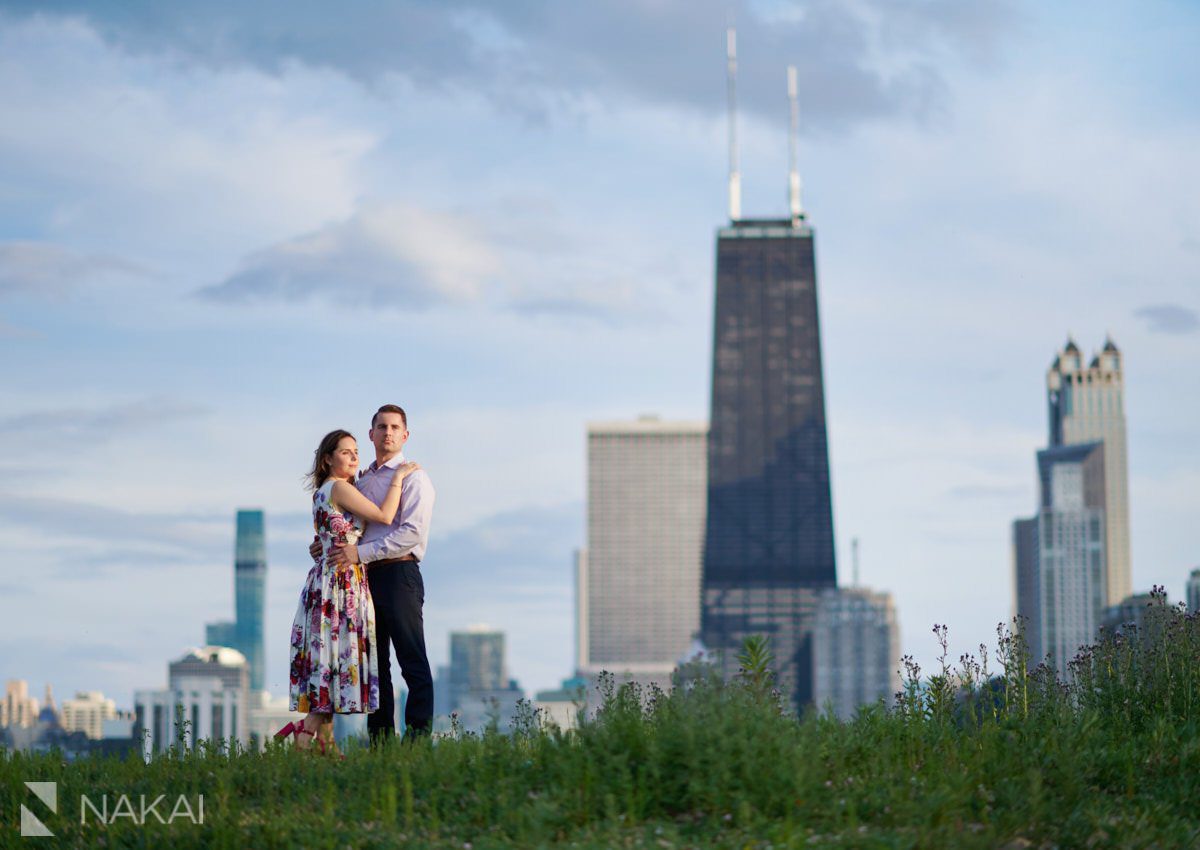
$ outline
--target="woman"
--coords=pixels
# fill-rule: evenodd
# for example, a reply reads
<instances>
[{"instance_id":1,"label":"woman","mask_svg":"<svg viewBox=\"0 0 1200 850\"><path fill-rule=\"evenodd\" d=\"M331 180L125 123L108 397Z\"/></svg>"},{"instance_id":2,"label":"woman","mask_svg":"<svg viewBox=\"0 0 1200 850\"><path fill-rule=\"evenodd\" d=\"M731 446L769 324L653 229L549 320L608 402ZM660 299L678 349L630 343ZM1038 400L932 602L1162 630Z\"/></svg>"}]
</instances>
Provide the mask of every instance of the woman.
<instances>
[{"instance_id":1,"label":"woman","mask_svg":"<svg viewBox=\"0 0 1200 850\"><path fill-rule=\"evenodd\" d=\"M332 743L332 713L366 713L378 709L379 692L374 610L363 565L339 568L326 560L333 544L356 544L367 521L391 524L399 508L403 479L420 467L414 462L397 467L383 503L377 506L358 491L353 483L358 470L357 440L346 430L334 430L321 439L308 480L313 493L314 524L323 552L310 570L299 601L291 632L290 709L308 713L301 724L290 723L275 734L278 739L293 734L297 748L310 749L315 739L323 753Z\"/></svg>"}]
</instances>

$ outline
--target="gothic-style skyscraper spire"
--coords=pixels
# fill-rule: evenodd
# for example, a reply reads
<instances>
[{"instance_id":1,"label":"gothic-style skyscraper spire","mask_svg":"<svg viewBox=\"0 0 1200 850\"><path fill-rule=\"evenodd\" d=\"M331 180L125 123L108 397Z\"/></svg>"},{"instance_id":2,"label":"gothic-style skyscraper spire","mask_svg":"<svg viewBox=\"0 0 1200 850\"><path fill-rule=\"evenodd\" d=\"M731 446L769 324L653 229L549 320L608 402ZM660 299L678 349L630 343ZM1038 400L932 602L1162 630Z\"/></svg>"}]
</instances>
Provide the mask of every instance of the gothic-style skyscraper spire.
<instances>
[{"instance_id":1,"label":"gothic-style skyscraper spire","mask_svg":"<svg viewBox=\"0 0 1200 850\"><path fill-rule=\"evenodd\" d=\"M1106 569L1104 604L1108 606L1120 604L1132 591L1130 552L1126 427L1123 400L1123 374L1121 354L1111 339L1107 337L1103 348L1087 365L1077 344L1070 337L1065 347L1056 357L1047 374L1047 395L1049 411L1049 440L1051 448L1103 441L1105 522L1106 532Z\"/></svg>"}]
</instances>

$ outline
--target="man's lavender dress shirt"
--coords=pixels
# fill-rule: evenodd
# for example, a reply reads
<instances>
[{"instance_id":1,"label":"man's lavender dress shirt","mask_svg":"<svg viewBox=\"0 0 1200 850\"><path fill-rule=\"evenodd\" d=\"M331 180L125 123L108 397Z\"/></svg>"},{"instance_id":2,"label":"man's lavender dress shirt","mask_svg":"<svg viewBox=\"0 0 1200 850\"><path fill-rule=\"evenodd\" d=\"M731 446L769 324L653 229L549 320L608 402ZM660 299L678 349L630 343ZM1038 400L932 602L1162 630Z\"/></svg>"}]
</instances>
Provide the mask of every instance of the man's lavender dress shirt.
<instances>
[{"instance_id":1,"label":"man's lavender dress shirt","mask_svg":"<svg viewBox=\"0 0 1200 850\"><path fill-rule=\"evenodd\" d=\"M427 473L422 469L408 475L403 481L400 508L390 527L376 522L369 523L357 547L360 562L364 564L379 560L405 557L410 554L419 560L423 560L426 549L435 496L434 488ZM406 462L403 454L398 454L380 468L374 460L356 482L357 489L378 506L385 499L396 467Z\"/></svg>"}]
</instances>

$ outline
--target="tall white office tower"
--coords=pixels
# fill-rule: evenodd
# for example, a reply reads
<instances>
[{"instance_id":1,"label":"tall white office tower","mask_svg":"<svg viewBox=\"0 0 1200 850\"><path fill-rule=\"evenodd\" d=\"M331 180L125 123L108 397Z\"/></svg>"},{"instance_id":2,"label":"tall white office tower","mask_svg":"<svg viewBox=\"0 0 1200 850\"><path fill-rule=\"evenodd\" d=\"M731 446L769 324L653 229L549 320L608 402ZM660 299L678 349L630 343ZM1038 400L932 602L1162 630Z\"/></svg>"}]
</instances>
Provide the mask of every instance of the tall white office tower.
<instances>
[{"instance_id":1,"label":"tall white office tower","mask_svg":"<svg viewBox=\"0 0 1200 850\"><path fill-rule=\"evenodd\" d=\"M602 671L666 685L679 658L684 655L700 628L700 587L707 491L707 425L699 422L667 422L650 416L633 421L590 423L588 429L587 551L577 557L578 670L589 678Z\"/></svg>"},{"instance_id":2,"label":"tall white office tower","mask_svg":"<svg viewBox=\"0 0 1200 850\"><path fill-rule=\"evenodd\" d=\"M1123 375L1121 354L1111 339L1107 339L1103 348L1085 367L1081 351L1072 339L1057 356L1047 374L1049 413L1049 444L1050 448L1097 442L1103 442L1104 466L1104 506L1106 529L1106 565L1104 606L1117 605L1132 593L1130 550L1126 427L1123 400Z\"/></svg>"},{"instance_id":3,"label":"tall white office tower","mask_svg":"<svg viewBox=\"0 0 1200 850\"><path fill-rule=\"evenodd\" d=\"M828 706L839 719L851 719L859 707L884 699L889 705L901 686L899 671L900 650L898 621L893 600L890 594L857 587L828 589L820 593L813 628L813 702L823 712Z\"/></svg>"},{"instance_id":4,"label":"tall white office tower","mask_svg":"<svg viewBox=\"0 0 1200 850\"><path fill-rule=\"evenodd\" d=\"M1030 641L1031 659L1035 664L1047 656L1062 676L1068 673L1068 663L1082 646L1094 641L1105 607L1105 470L1102 443L1091 443L1047 449L1038 453L1041 499L1036 528L1036 594L1038 603L1035 615L1027 611L1027 616L1038 618L1035 639Z\"/></svg>"}]
</instances>

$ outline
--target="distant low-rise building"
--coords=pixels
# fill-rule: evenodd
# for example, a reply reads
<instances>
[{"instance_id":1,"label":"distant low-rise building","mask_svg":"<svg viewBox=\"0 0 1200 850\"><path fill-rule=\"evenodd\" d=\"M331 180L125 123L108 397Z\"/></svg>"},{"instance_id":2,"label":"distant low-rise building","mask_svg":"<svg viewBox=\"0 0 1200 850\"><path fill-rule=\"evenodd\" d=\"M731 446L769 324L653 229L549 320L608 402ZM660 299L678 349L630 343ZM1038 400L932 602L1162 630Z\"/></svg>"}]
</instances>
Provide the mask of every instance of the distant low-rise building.
<instances>
[{"instance_id":1,"label":"distant low-rise building","mask_svg":"<svg viewBox=\"0 0 1200 850\"><path fill-rule=\"evenodd\" d=\"M524 696L516 681L508 678L505 660L505 638L504 633L479 625L462 632L452 632L450 636L450 665L439 668L438 682L435 692L435 714L438 718L437 726L443 730L452 724L450 717L465 731L480 731L493 725L500 731L509 730L518 703Z\"/></svg>"},{"instance_id":2,"label":"distant low-rise building","mask_svg":"<svg viewBox=\"0 0 1200 850\"><path fill-rule=\"evenodd\" d=\"M248 701L248 718L246 726L246 732L251 746L261 750L276 731L293 721L300 722L305 714L290 710L290 699L286 696L273 696L265 691L251 691Z\"/></svg>"},{"instance_id":3,"label":"distant low-rise building","mask_svg":"<svg viewBox=\"0 0 1200 850\"><path fill-rule=\"evenodd\" d=\"M0 724L0 747L31 753L57 752L68 761L97 754L123 756L130 751L133 713L116 711L114 703L98 692L78 693L74 699L64 700L61 710L56 706L51 686L47 685L45 699L41 702L28 696L28 685L22 680L10 680L6 692L4 702L0 704L0 716L19 722Z\"/></svg>"},{"instance_id":4,"label":"distant low-rise building","mask_svg":"<svg viewBox=\"0 0 1200 850\"><path fill-rule=\"evenodd\" d=\"M541 713L544 722L548 722L565 731L576 728L580 711L585 708L589 680L583 677L574 677L563 680L559 688L536 692L533 707Z\"/></svg>"},{"instance_id":5,"label":"distant low-rise building","mask_svg":"<svg viewBox=\"0 0 1200 850\"><path fill-rule=\"evenodd\" d=\"M177 744L192 748L198 740L235 741L242 745L249 744L249 671L245 656L229 647L208 646L192 650L169 665L167 689L135 691L135 737L142 739L142 753L147 760Z\"/></svg>"},{"instance_id":6,"label":"distant low-rise building","mask_svg":"<svg viewBox=\"0 0 1200 850\"><path fill-rule=\"evenodd\" d=\"M900 654L898 621L892 595L852 586L821 591L814 620L812 639L814 679L814 702L821 711L828 708L840 719L851 719L859 707L883 700L888 703L900 688L899 663Z\"/></svg>"},{"instance_id":7,"label":"distant low-rise building","mask_svg":"<svg viewBox=\"0 0 1200 850\"><path fill-rule=\"evenodd\" d=\"M45 697L34 721L31 725L10 726L6 728L7 738L13 749L34 753L45 753L57 749L68 761L90 753L93 742L81 731L69 731L62 726L62 717L55 703L51 686L47 684L45 690Z\"/></svg>"},{"instance_id":8,"label":"distant low-rise building","mask_svg":"<svg viewBox=\"0 0 1200 850\"><path fill-rule=\"evenodd\" d=\"M1102 626L1107 632L1124 633L1141 633L1146 630L1148 610L1157 602L1151 593L1142 593L1128 596L1118 604L1106 608L1103 613Z\"/></svg>"},{"instance_id":9,"label":"distant low-rise building","mask_svg":"<svg viewBox=\"0 0 1200 850\"><path fill-rule=\"evenodd\" d=\"M116 717L102 720L101 735L102 740L127 740L132 739L136 716L133 711L118 711Z\"/></svg>"},{"instance_id":10,"label":"distant low-rise building","mask_svg":"<svg viewBox=\"0 0 1200 850\"><path fill-rule=\"evenodd\" d=\"M116 703L98 691L77 692L73 699L64 700L62 707L62 726L67 732L82 731L91 739L98 740L104 737L104 721L117 719Z\"/></svg>"},{"instance_id":11,"label":"distant low-rise building","mask_svg":"<svg viewBox=\"0 0 1200 850\"><path fill-rule=\"evenodd\" d=\"M0 704L0 727L31 727L36 724L38 718L39 706L38 700L29 695L28 682L24 680L7 680L4 700Z\"/></svg>"},{"instance_id":12,"label":"distant low-rise building","mask_svg":"<svg viewBox=\"0 0 1200 850\"><path fill-rule=\"evenodd\" d=\"M1190 612L1200 612L1200 567L1191 571L1186 588L1186 597L1187 607Z\"/></svg>"}]
</instances>

